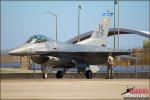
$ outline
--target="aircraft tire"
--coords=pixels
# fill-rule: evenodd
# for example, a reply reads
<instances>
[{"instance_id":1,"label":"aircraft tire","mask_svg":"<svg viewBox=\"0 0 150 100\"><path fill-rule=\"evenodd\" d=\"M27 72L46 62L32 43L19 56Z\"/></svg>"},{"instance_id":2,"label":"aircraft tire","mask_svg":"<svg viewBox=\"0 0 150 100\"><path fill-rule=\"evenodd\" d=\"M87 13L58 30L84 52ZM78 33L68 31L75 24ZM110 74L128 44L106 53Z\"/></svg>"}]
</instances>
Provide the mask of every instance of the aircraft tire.
<instances>
[{"instance_id":1,"label":"aircraft tire","mask_svg":"<svg viewBox=\"0 0 150 100\"><path fill-rule=\"evenodd\" d=\"M93 74L91 70L87 70L85 74L87 80L88 79L92 79L93 75Z\"/></svg>"},{"instance_id":2,"label":"aircraft tire","mask_svg":"<svg viewBox=\"0 0 150 100\"><path fill-rule=\"evenodd\" d=\"M56 76L57 79L63 78L64 73L62 72L64 71L57 71Z\"/></svg>"}]
</instances>

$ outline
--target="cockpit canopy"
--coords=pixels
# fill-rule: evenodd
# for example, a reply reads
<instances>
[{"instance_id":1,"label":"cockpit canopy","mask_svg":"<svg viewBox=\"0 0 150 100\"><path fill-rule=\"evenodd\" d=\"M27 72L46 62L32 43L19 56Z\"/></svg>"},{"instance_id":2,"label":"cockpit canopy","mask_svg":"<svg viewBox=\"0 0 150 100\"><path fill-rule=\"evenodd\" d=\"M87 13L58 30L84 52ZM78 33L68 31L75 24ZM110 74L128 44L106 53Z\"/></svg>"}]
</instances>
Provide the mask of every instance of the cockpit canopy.
<instances>
[{"instance_id":1,"label":"cockpit canopy","mask_svg":"<svg viewBox=\"0 0 150 100\"><path fill-rule=\"evenodd\" d=\"M28 39L26 43L41 43L46 42L50 40L48 37L41 35L34 35Z\"/></svg>"}]
</instances>

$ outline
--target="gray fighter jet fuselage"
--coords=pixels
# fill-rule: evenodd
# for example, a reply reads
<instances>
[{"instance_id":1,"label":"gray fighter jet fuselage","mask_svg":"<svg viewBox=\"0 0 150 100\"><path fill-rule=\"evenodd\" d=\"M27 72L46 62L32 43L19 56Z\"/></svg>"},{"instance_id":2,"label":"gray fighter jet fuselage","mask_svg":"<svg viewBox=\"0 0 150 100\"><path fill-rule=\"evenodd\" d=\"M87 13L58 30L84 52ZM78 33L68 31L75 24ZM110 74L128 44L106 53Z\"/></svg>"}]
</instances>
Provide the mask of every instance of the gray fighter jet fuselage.
<instances>
[{"instance_id":1,"label":"gray fighter jet fuselage","mask_svg":"<svg viewBox=\"0 0 150 100\"><path fill-rule=\"evenodd\" d=\"M112 14L111 12L107 11L107 12L103 14L103 19L100 24L98 29L95 30L90 38L86 40L81 41L76 44L58 42L48 38L46 36L40 35L34 35L30 38L28 39L26 43L20 46L9 52L10 55L23 56L31 56L31 58L34 63L41 64L44 75L44 77L48 77L46 75L46 69L47 67L51 67L55 68L57 67L67 69L74 67L75 67L78 69L82 69L85 74L86 78L92 78L92 72L89 70L84 70L90 65L97 65L106 63L108 54L110 53L114 56L120 55L129 54L129 52L119 51L114 51L104 46L105 44L106 46L106 40L107 38L110 21ZM62 78L64 72L60 71L58 71L56 75L57 78Z\"/></svg>"},{"instance_id":2,"label":"gray fighter jet fuselage","mask_svg":"<svg viewBox=\"0 0 150 100\"><path fill-rule=\"evenodd\" d=\"M71 59L78 59L85 62L86 63L90 65L94 65L103 64L107 57L107 54L111 52L111 49L101 46L86 45L80 44L75 44L67 43L57 42L53 40L49 39L47 37L40 35L34 35L34 36L30 38L38 37L43 38L47 38L47 40L48 41L43 42L39 42L41 43L34 41L36 42L30 43L33 41L27 42L21 46L18 47L10 52L9 53L9 54L19 56L31 56L33 61L39 64L43 64L46 66L56 66L60 64L65 61L67 62L68 61L66 60L71 61ZM42 60L45 56L45 59L50 59L49 63L46 63L46 60L45 63L41 62L40 57ZM55 61L55 65L54 63Z\"/></svg>"}]
</instances>

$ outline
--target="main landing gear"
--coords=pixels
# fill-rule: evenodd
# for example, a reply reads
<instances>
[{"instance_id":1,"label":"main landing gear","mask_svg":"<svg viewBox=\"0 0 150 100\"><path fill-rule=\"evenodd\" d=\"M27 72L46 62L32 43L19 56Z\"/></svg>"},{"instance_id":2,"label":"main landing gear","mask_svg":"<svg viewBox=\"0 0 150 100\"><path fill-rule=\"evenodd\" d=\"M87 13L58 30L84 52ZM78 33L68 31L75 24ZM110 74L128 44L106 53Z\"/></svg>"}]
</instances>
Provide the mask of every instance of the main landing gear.
<instances>
[{"instance_id":1,"label":"main landing gear","mask_svg":"<svg viewBox=\"0 0 150 100\"><path fill-rule=\"evenodd\" d=\"M93 75L92 71L90 70L86 70L88 71L85 71L85 74L84 72L86 79L92 79ZM61 70L63 71L57 71L56 76L57 80L58 79L64 78L63 77L65 73L65 71Z\"/></svg>"},{"instance_id":2,"label":"main landing gear","mask_svg":"<svg viewBox=\"0 0 150 100\"><path fill-rule=\"evenodd\" d=\"M91 70L87 70L85 73L86 79L92 79L93 75L92 71Z\"/></svg>"},{"instance_id":3,"label":"main landing gear","mask_svg":"<svg viewBox=\"0 0 150 100\"><path fill-rule=\"evenodd\" d=\"M78 73L83 72L85 77L87 78L85 79L92 79L93 78L93 74L91 70L90 71L89 67L85 68L78 68Z\"/></svg>"},{"instance_id":4,"label":"main landing gear","mask_svg":"<svg viewBox=\"0 0 150 100\"><path fill-rule=\"evenodd\" d=\"M59 79L63 78L64 74L64 71L57 71L56 76L57 79Z\"/></svg>"},{"instance_id":5,"label":"main landing gear","mask_svg":"<svg viewBox=\"0 0 150 100\"><path fill-rule=\"evenodd\" d=\"M63 70L61 70L57 71L56 76L57 80L58 79L64 78L63 77L65 73L69 68L63 68Z\"/></svg>"},{"instance_id":6,"label":"main landing gear","mask_svg":"<svg viewBox=\"0 0 150 100\"><path fill-rule=\"evenodd\" d=\"M88 79L92 79L93 78L93 74L91 70L89 69L85 70L87 69L86 68L82 69L82 70L87 80ZM57 71L56 76L57 79L59 79L63 78L64 75L67 70L65 69L66 70L61 70ZM41 66L42 70L42 76L45 80L46 79L48 78L47 73L47 67L43 66Z\"/></svg>"}]
</instances>

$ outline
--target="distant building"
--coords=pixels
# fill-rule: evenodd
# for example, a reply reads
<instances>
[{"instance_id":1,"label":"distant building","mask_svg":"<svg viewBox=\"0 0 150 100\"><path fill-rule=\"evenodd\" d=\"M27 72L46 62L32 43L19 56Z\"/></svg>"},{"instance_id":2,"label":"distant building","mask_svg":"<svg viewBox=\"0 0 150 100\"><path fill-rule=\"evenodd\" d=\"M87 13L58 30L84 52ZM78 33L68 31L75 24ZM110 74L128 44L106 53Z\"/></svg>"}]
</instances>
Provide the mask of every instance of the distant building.
<instances>
[{"instance_id":1,"label":"distant building","mask_svg":"<svg viewBox=\"0 0 150 100\"><path fill-rule=\"evenodd\" d=\"M150 38L150 32L145 31L131 30L132 29L119 28L120 34L135 34L140 35L145 37ZM89 31L85 33L84 33L79 36L80 40L81 41L89 38L93 32L94 31ZM108 36L113 36L114 34L114 30L115 32L115 36L116 35L118 34L118 30L116 27L115 31L112 27L111 29L110 27L109 31ZM78 36L77 36L73 38L67 41L67 42L72 43L77 43L78 41Z\"/></svg>"}]
</instances>

